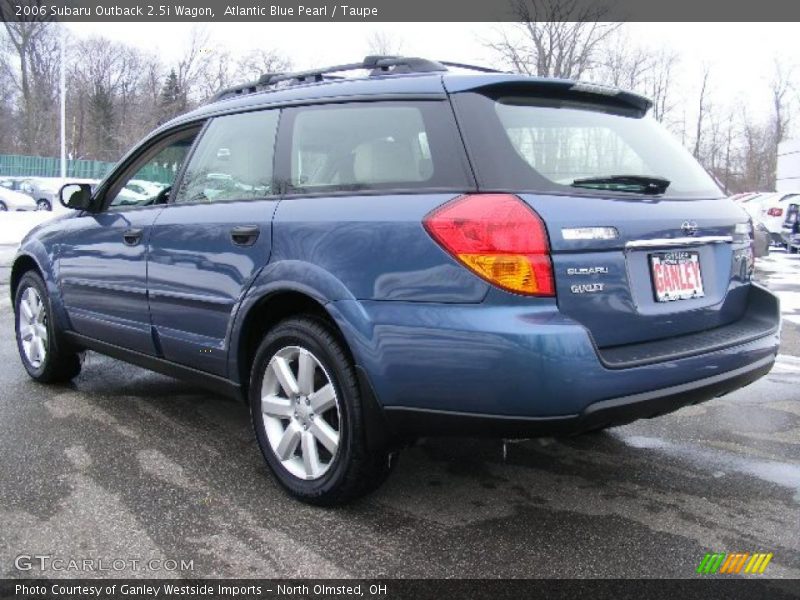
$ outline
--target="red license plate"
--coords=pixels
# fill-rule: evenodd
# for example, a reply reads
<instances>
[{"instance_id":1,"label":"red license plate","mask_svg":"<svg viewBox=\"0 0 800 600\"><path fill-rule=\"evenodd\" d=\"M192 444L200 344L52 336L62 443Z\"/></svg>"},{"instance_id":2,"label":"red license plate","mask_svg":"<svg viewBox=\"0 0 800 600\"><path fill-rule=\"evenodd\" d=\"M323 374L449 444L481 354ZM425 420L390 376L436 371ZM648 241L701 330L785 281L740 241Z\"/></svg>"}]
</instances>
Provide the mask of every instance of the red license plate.
<instances>
[{"instance_id":1,"label":"red license plate","mask_svg":"<svg viewBox=\"0 0 800 600\"><path fill-rule=\"evenodd\" d=\"M700 266L699 253L691 251L672 251L670 252L654 253L649 256L654 293L657 302L666 302L698 298L705 296Z\"/></svg>"}]
</instances>

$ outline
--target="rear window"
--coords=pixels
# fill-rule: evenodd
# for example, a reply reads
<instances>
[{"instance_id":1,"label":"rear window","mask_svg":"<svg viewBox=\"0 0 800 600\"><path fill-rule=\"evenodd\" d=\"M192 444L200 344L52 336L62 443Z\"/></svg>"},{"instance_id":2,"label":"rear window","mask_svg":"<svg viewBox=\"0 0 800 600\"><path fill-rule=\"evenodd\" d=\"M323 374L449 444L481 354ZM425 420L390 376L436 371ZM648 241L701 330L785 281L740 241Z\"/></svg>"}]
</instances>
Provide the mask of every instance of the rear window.
<instances>
[{"instance_id":1,"label":"rear window","mask_svg":"<svg viewBox=\"0 0 800 600\"><path fill-rule=\"evenodd\" d=\"M466 168L466 161L451 111L445 102L376 102L345 105L331 105L297 108L290 115L289 187L295 193L354 192L365 190L444 189L463 189L470 184Z\"/></svg>"},{"instance_id":2,"label":"rear window","mask_svg":"<svg viewBox=\"0 0 800 600\"><path fill-rule=\"evenodd\" d=\"M534 98L521 95L505 95L490 97L472 93L462 95L458 100L469 151L473 155L480 182L486 188L519 191L537 191L579 194L663 195L669 197L721 197L721 192L712 179L690 154L656 121L636 110L558 98Z\"/></svg>"}]
</instances>

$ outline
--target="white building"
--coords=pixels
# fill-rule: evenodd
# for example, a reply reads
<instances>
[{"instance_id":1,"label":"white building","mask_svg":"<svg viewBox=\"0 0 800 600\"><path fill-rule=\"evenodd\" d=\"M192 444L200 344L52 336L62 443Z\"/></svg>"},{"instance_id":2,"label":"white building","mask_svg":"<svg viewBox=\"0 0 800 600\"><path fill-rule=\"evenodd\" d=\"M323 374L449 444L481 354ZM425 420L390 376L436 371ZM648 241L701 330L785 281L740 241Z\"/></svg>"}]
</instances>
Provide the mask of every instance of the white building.
<instances>
[{"instance_id":1,"label":"white building","mask_svg":"<svg viewBox=\"0 0 800 600\"><path fill-rule=\"evenodd\" d=\"M778 147L776 190L778 192L800 192L800 138L783 142Z\"/></svg>"}]
</instances>

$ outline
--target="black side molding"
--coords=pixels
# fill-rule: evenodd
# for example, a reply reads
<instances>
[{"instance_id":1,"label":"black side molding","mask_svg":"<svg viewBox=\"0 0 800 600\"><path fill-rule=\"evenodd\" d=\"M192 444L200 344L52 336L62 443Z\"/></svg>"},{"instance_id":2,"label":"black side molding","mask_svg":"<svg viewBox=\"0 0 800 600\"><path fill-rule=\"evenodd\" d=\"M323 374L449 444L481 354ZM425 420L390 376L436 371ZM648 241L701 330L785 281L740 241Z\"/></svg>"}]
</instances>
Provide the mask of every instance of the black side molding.
<instances>
[{"instance_id":1,"label":"black side molding","mask_svg":"<svg viewBox=\"0 0 800 600\"><path fill-rule=\"evenodd\" d=\"M201 385L212 391L231 397L244 402L244 396L240 385L228 379L214 375L157 357L137 352L73 332L68 331L63 334L65 339L69 341L74 347L91 350L162 374Z\"/></svg>"}]
</instances>

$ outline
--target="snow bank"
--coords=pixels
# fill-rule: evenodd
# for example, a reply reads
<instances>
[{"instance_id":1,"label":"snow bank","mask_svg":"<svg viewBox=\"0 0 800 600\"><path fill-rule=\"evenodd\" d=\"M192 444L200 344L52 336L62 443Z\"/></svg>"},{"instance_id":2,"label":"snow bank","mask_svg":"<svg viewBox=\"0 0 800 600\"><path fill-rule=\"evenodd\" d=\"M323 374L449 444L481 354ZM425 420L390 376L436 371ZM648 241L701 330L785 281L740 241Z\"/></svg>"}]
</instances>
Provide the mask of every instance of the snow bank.
<instances>
[{"instance_id":1,"label":"snow bank","mask_svg":"<svg viewBox=\"0 0 800 600\"><path fill-rule=\"evenodd\" d=\"M0 245L17 245L30 230L37 225L60 215L60 212L35 211L28 212L0 212Z\"/></svg>"}]
</instances>

